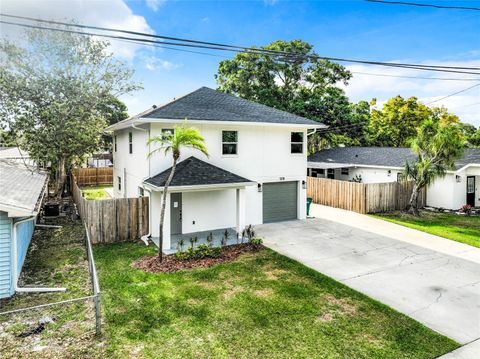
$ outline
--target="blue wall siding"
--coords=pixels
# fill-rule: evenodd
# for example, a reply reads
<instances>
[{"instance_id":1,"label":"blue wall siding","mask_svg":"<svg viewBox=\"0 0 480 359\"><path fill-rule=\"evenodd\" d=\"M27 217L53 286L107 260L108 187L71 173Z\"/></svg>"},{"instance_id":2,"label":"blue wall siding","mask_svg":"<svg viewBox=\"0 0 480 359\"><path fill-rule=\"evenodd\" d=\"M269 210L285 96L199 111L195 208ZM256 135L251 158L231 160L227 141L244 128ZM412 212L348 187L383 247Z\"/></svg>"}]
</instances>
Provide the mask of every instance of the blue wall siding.
<instances>
[{"instance_id":1,"label":"blue wall siding","mask_svg":"<svg viewBox=\"0 0 480 359\"><path fill-rule=\"evenodd\" d=\"M11 243L12 219L8 217L6 212L0 211L0 298L4 298L13 295L12 274L12 263L11 259L12 253Z\"/></svg>"},{"instance_id":2,"label":"blue wall siding","mask_svg":"<svg viewBox=\"0 0 480 359\"><path fill-rule=\"evenodd\" d=\"M33 233L35 225L35 220L32 220L22 223L17 226L17 267L18 271L16 280L17 280L21 272L27 252Z\"/></svg>"}]
</instances>

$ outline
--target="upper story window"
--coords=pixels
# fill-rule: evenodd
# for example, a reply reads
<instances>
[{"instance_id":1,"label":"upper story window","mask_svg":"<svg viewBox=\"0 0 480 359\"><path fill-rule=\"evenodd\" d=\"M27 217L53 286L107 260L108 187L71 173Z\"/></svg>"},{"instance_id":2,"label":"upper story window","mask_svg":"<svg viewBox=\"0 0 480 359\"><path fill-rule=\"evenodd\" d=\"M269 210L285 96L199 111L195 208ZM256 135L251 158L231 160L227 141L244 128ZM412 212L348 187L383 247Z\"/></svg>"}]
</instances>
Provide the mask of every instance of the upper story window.
<instances>
[{"instance_id":1,"label":"upper story window","mask_svg":"<svg viewBox=\"0 0 480 359\"><path fill-rule=\"evenodd\" d=\"M222 131L222 154L225 155L234 155L238 154L237 150L238 142L238 132L236 131Z\"/></svg>"},{"instance_id":2,"label":"upper story window","mask_svg":"<svg viewBox=\"0 0 480 359\"><path fill-rule=\"evenodd\" d=\"M114 135L114 151L117 152L117 135Z\"/></svg>"},{"instance_id":3,"label":"upper story window","mask_svg":"<svg viewBox=\"0 0 480 359\"><path fill-rule=\"evenodd\" d=\"M303 153L303 132L291 132L291 152L292 154L297 153Z\"/></svg>"},{"instance_id":4,"label":"upper story window","mask_svg":"<svg viewBox=\"0 0 480 359\"><path fill-rule=\"evenodd\" d=\"M129 153L132 154L133 152L133 133L131 132L129 132L128 137L129 149Z\"/></svg>"},{"instance_id":5,"label":"upper story window","mask_svg":"<svg viewBox=\"0 0 480 359\"><path fill-rule=\"evenodd\" d=\"M122 188L121 181L121 177L119 176L117 176L118 188L118 189L120 192Z\"/></svg>"},{"instance_id":6,"label":"upper story window","mask_svg":"<svg viewBox=\"0 0 480 359\"><path fill-rule=\"evenodd\" d=\"M174 132L174 129L173 128L169 129L165 128L161 130L162 136L173 136Z\"/></svg>"}]
</instances>

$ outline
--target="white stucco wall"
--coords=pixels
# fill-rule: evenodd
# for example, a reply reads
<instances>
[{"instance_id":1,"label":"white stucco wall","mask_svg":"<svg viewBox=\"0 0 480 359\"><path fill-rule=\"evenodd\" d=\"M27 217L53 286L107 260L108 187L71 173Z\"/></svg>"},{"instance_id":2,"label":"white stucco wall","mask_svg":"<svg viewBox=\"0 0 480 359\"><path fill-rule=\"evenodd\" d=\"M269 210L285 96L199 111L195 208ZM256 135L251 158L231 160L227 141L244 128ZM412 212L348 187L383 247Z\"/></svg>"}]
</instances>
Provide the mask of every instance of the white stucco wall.
<instances>
[{"instance_id":1,"label":"white stucco wall","mask_svg":"<svg viewBox=\"0 0 480 359\"><path fill-rule=\"evenodd\" d=\"M192 155L200 159L258 183L286 181L298 181L298 218L306 219L306 191L300 183L306 180L306 144L307 140L306 131L304 127L257 125L236 125L222 123L214 124L195 125L204 137L210 154L208 158L199 152L191 149L183 149L181 160L185 159ZM159 135L162 129L171 129L175 125L170 123L153 123L142 125L150 132L144 132L131 128L126 130L116 131L117 139L117 151L114 155L114 185L116 197L124 197L123 189L118 192L117 176L124 177L124 169L126 169L126 194L129 198L138 196L138 188L145 178L158 174L171 166L171 153L167 157L162 153L158 153L147 159L147 155L153 148L145 145L149 136ZM183 233L235 226L235 190L196 192L184 192L182 201ZM245 222L250 225L263 223L262 194L255 185L245 188ZM238 131L237 155L222 155L222 133L225 129ZM291 132L304 132L304 149L302 154L291 154L290 141ZM160 196L155 193L152 197L152 235L158 236L158 219ZM128 153L128 131L133 131L133 154ZM166 227L169 227L170 220L165 219Z\"/></svg>"},{"instance_id":2,"label":"white stucco wall","mask_svg":"<svg viewBox=\"0 0 480 359\"><path fill-rule=\"evenodd\" d=\"M113 172L114 176L114 194L116 198L129 197L138 197L138 188L148 175L148 162L147 158L148 152L148 146L146 145L148 137L148 132L139 130L132 128L114 132L117 139L117 151L113 151L114 168ZM128 133L132 131L133 149L132 154L129 153ZM118 177L122 177L122 189L118 190Z\"/></svg>"},{"instance_id":3,"label":"white stucco wall","mask_svg":"<svg viewBox=\"0 0 480 359\"><path fill-rule=\"evenodd\" d=\"M397 173L401 172L401 170L395 169L391 169L390 175L387 168L382 168L356 167L349 167L349 175L341 175L341 168L334 169L335 175L334 179L347 181L352 179L359 175L362 177L362 183L376 183L397 182ZM327 178L327 171L325 168L325 175L317 175L320 177Z\"/></svg>"}]
</instances>

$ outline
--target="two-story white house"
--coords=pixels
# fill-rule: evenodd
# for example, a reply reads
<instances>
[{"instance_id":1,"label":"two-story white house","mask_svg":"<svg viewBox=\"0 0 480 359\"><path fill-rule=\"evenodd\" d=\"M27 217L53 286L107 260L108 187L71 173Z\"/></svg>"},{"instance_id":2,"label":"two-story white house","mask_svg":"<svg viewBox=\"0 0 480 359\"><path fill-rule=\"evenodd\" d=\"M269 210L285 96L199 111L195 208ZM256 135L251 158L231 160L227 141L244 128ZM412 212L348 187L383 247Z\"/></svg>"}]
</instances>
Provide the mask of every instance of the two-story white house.
<instances>
[{"instance_id":1,"label":"two-story white house","mask_svg":"<svg viewBox=\"0 0 480 359\"><path fill-rule=\"evenodd\" d=\"M190 149L183 150L175 175L168 191L164 230L164 248L168 249L171 245L171 235L186 234L234 227L238 234L245 225L306 218L307 135L325 126L317 122L208 88L204 87L160 107L155 106L144 112L111 126L107 130L113 132L114 192L116 198L144 196L150 196L150 235L158 238L161 197L164 185L172 164L172 154L157 153L149 157L148 155L154 148L147 144L147 139L166 131L171 131L186 120L187 126L197 127L205 139L209 153L209 157Z\"/></svg>"}]
</instances>

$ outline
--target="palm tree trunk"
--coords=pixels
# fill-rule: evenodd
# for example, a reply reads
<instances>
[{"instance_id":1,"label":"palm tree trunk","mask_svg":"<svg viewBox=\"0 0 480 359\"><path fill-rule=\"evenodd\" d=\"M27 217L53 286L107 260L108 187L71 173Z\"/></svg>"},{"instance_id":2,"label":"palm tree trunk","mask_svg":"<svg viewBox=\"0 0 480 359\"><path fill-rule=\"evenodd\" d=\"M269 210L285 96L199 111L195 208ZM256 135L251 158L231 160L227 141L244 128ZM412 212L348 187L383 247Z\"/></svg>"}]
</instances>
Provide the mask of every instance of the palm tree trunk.
<instances>
[{"instance_id":1,"label":"palm tree trunk","mask_svg":"<svg viewBox=\"0 0 480 359\"><path fill-rule=\"evenodd\" d=\"M168 188L173 178L175 172L177 161L178 159L174 157L174 159L171 171L167 180L165 184L162 196L162 203L160 215L159 234L159 251L158 256L160 264L163 260L163 231L165 211L166 207L166 203Z\"/></svg>"},{"instance_id":2,"label":"palm tree trunk","mask_svg":"<svg viewBox=\"0 0 480 359\"><path fill-rule=\"evenodd\" d=\"M419 190L419 186L415 183L413 187L411 196L409 202L409 210L413 215L417 216L419 215L418 206L418 200Z\"/></svg>"}]
</instances>

